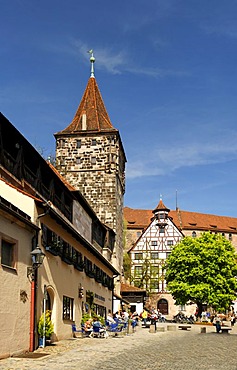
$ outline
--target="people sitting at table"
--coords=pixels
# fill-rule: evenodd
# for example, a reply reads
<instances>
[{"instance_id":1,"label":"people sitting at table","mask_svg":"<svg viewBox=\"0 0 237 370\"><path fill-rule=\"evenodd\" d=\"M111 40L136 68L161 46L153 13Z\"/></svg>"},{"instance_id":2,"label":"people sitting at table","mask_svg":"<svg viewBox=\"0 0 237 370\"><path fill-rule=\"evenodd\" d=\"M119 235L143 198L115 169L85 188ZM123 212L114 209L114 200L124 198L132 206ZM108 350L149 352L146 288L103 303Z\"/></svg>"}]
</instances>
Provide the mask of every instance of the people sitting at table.
<instances>
[{"instance_id":1,"label":"people sitting at table","mask_svg":"<svg viewBox=\"0 0 237 370\"><path fill-rule=\"evenodd\" d=\"M115 324L116 322L113 317L112 312L111 314L111 310L108 310L107 319L106 320L110 326L110 324Z\"/></svg>"}]
</instances>

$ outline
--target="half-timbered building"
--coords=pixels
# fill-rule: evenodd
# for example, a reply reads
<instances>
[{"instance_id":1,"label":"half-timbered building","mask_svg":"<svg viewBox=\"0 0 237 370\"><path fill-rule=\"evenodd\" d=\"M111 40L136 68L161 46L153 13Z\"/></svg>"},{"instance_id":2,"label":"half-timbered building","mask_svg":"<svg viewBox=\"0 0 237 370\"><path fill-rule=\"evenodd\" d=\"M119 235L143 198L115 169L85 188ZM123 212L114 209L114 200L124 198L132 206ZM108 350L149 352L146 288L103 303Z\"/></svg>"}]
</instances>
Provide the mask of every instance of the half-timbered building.
<instances>
[{"instance_id":1,"label":"half-timbered building","mask_svg":"<svg viewBox=\"0 0 237 370\"><path fill-rule=\"evenodd\" d=\"M196 311L194 306L176 306L172 297L166 289L164 263L174 245L178 243L184 236L198 237L202 232L207 231L214 233L220 233L231 241L237 251L237 218L221 216L184 211L177 208L176 210L169 210L161 200L155 210L150 210L132 209L125 206L124 211L126 244L125 247L131 257L131 273L132 279L131 283L132 285L146 288L150 298L147 302L148 306L159 310L170 318L180 310L184 311L187 314L192 314Z\"/></svg>"},{"instance_id":2,"label":"half-timbered building","mask_svg":"<svg viewBox=\"0 0 237 370\"><path fill-rule=\"evenodd\" d=\"M147 306L160 309L162 313L168 315L170 310L172 313L174 304L171 296L167 291L165 277L165 272L164 265L167 258L171 252L172 247L182 239L183 235L181 231L177 227L169 216L169 209L164 204L162 200L160 200L159 204L153 212L153 216L149 224L135 243L129 250L132 263L131 264L131 275L134 286L145 289L149 295L149 301L147 301Z\"/></svg>"}]
</instances>

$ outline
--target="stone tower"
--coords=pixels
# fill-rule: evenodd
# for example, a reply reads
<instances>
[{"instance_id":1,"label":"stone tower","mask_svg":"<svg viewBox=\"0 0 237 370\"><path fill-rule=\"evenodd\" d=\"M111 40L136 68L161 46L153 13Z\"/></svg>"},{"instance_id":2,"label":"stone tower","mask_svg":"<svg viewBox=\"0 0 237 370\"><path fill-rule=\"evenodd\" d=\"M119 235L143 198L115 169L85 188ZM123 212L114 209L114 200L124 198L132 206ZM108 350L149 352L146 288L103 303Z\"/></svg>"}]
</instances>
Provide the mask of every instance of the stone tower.
<instances>
[{"instance_id":1,"label":"stone tower","mask_svg":"<svg viewBox=\"0 0 237 370\"><path fill-rule=\"evenodd\" d=\"M107 112L94 75L94 60L93 54L91 51L91 74L86 88L80 104L72 121L65 129L55 134L56 142L56 167L60 174L64 176L66 180L83 194L94 210L102 222L115 231L115 247L111 256L107 256L118 270L121 271L123 260L123 199L125 191L125 168L126 158L119 132L118 130L113 127Z\"/></svg>"}]
</instances>

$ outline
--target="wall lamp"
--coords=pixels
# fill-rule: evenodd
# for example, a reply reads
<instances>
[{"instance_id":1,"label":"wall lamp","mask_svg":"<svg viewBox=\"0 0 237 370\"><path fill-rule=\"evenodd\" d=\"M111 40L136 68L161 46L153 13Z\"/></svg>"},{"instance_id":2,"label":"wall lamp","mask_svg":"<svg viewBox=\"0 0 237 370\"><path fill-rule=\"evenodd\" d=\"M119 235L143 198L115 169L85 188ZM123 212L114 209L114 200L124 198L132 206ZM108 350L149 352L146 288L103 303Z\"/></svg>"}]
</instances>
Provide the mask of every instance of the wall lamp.
<instances>
[{"instance_id":1,"label":"wall lamp","mask_svg":"<svg viewBox=\"0 0 237 370\"><path fill-rule=\"evenodd\" d=\"M35 270L36 270L42 265L45 255L42 250L41 250L39 246L38 246L30 253L32 258L32 265L31 267L27 267L27 277L31 276L32 280L34 280L34 274Z\"/></svg>"},{"instance_id":2,"label":"wall lamp","mask_svg":"<svg viewBox=\"0 0 237 370\"><path fill-rule=\"evenodd\" d=\"M83 298L84 296L84 291L83 293L84 289L83 287L80 283L78 291L78 296L79 298Z\"/></svg>"}]
</instances>

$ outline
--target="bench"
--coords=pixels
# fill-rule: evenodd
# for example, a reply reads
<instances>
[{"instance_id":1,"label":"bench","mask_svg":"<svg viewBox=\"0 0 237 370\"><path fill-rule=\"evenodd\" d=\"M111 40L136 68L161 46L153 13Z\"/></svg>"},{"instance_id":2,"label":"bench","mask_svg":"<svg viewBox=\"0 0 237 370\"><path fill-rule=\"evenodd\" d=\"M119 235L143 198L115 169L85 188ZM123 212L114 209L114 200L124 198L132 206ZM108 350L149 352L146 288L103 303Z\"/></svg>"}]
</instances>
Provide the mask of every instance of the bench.
<instances>
[{"instance_id":1,"label":"bench","mask_svg":"<svg viewBox=\"0 0 237 370\"><path fill-rule=\"evenodd\" d=\"M228 334L230 330L233 330L231 329L233 328L229 327L225 326L227 327L221 327L221 333L226 334Z\"/></svg>"},{"instance_id":2,"label":"bench","mask_svg":"<svg viewBox=\"0 0 237 370\"><path fill-rule=\"evenodd\" d=\"M179 325L178 328L182 330L186 330L191 329L191 326L189 325Z\"/></svg>"}]
</instances>

